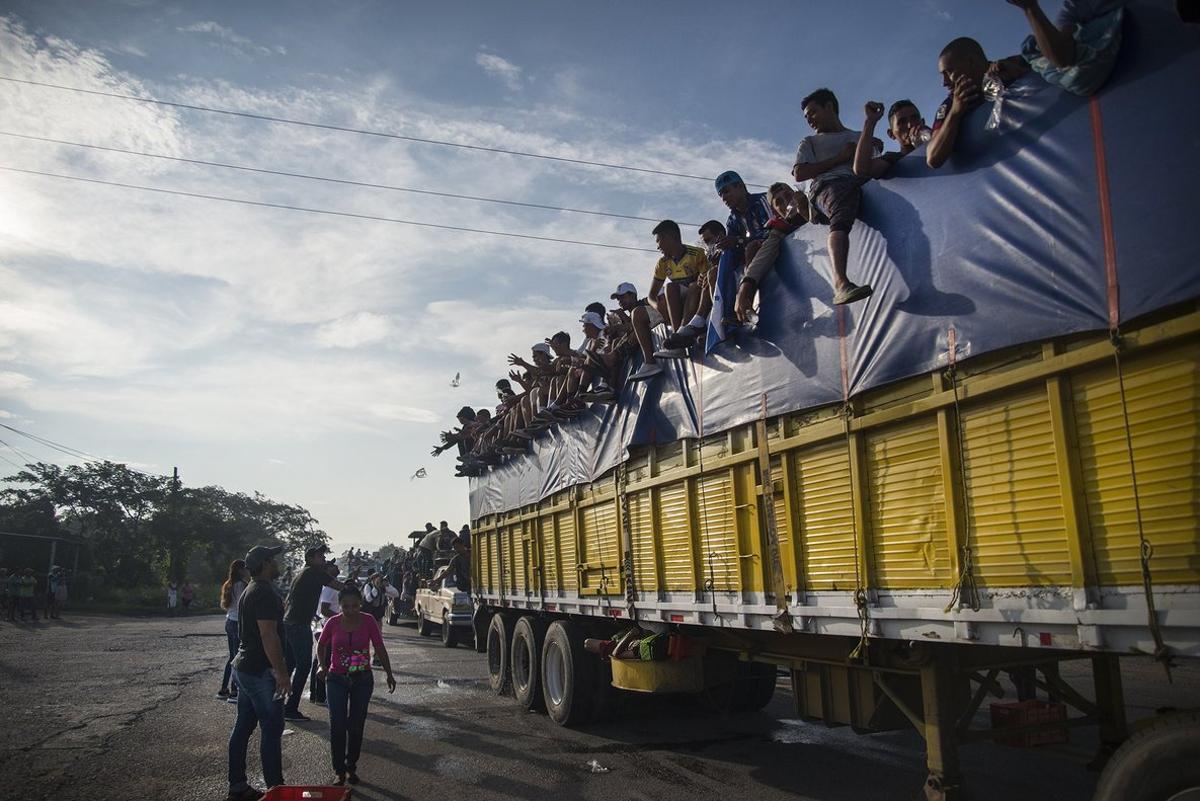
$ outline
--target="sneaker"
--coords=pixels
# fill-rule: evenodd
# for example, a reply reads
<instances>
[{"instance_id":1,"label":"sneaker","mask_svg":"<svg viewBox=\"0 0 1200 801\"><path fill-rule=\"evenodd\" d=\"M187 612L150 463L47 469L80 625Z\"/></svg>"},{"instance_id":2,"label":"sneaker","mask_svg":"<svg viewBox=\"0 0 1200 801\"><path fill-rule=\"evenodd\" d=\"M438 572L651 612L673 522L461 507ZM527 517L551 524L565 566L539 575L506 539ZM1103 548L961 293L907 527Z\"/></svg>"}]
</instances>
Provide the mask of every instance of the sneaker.
<instances>
[{"instance_id":1,"label":"sneaker","mask_svg":"<svg viewBox=\"0 0 1200 801\"><path fill-rule=\"evenodd\" d=\"M663 372L662 366L656 363L651 364L645 364L636 372L630 376L629 381L637 381L649 379Z\"/></svg>"},{"instance_id":2,"label":"sneaker","mask_svg":"<svg viewBox=\"0 0 1200 801\"><path fill-rule=\"evenodd\" d=\"M665 348L687 348L692 346L703 331L693 327L689 324L684 326L677 332L670 335L665 339L664 344Z\"/></svg>"},{"instance_id":3,"label":"sneaker","mask_svg":"<svg viewBox=\"0 0 1200 801\"><path fill-rule=\"evenodd\" d=\"M298 710L290 711L285 710L284 715L284 719L290 721L298 721L302 722L311 720L310 718L302 712Z\"/></svg>"},{"instance_id":4,"label":"sneaker","mask_svg":"<svg viewBox=\"0 0 1200 801\"><path fill-rule=\"evenodd\" d=\"M231 694L225 699L227 703L235 705L238 703L238 698L237 694Z\"/></svg>"},{"instance_id":5,"label":"sneaker","mask_svg":"<svg viewBox=\"0 0 1200 801\"><path fill-rule=\"evenodd\" d=\"M682 348L662 348L654 353L655 359L685 359L688 355L688 351Z\"/></svg>"},{"instance_id":6,"label":"sneaker","mask_svg":"<svg viewBox=\"0 0 1200 801\"><path fill-rule=\"evenodd\" d=\"M868 285L860 285L849 284L844 288L837 291L834 296L833 301L834 305L844 305L856 302L865 299L871 295L874 290Z\"/></svg>"},{"instance_id":7,"label":"sneaker","mask_svg":"<svg viewBox=\"0 0 1200 801\"><path fill-rule=\"evenodd\" d=\"M582 393L578 396L580 400L589 403L607 403L615 400L615 394L609 389L601 389L593 391Z\"/></svg>"},{"instance_id":8,"label":"sneaker","mask_svg":"<svg viewBox=\"0 0 1200 801\"><path fill-rule=\"evenodd\" d=\"M258 801L264 797L265 793L252 787L248 787L240 792L229 791L226 801Z\"/></svg>"}]
</instances>

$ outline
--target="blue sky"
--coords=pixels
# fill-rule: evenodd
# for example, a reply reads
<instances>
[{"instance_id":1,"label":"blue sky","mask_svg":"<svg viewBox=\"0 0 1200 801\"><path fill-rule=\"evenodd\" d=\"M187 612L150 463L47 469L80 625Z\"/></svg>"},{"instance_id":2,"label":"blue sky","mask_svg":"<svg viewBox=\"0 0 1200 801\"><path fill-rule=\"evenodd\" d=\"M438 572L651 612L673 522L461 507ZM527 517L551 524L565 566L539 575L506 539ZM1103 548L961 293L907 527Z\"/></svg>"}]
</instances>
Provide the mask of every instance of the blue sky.
<instances>
[{"instance_id":1,"label":"blue sky","mask_svg":"<svg viewBox=\"0 0 1200 801\"><path fill-rule=\"evenodd\" d=\"M646 286L655 255L458 234L165 197L0 172L0 419L94 454L165 473L178 464L186 482L260 492L309 507L340 545L381 545L432 519L466 520L466 481L453 479L450 455L434 460L427 453L460 404L492 405L491 383L508 371L503 358L562 328L575 333L579 311L625 279ZM859 127L863 102L911 97L929 118L942 96L935 54L954 35L973 35L995 56L1015 53L1026 30L1020 13L1002 0L903 0L838 3L206 3L19 1L0 2L0 75L415 135L708 175L733 167L753 182L786 179L796 144L806 131L799 98L820 85L838 92L847 126ZM0 130L374 182L699 222L725 214L710 185L221 117L0 82ZM509 208L193 167L3 138L2 164L213 194L652 248L651 224ZM42 459L60 458L34 444L14 442ZM430 478L408 480L422 466Z\"/></svg>"}]
</instances>

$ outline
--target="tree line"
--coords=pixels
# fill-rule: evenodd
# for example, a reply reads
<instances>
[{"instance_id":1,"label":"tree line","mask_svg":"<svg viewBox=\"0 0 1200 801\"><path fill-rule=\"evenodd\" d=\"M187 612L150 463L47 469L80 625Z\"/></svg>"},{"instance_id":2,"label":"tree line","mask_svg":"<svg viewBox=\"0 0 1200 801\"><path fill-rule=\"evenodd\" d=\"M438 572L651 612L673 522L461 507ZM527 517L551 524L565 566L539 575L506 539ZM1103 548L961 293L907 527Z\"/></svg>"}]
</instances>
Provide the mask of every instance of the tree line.
<instances>
[{"instance_id":1,"label":"tree line","mask_svg":"<svg viewBox=\"0 0 1200 801\"><path fill-rule=\"evenodd\" d=\"M105 461L65 467L47 463L33 463L4 479L10 486L0 491L0 531L37 537L63 537L80 544L80 572L90 572L100 585L123 588L159 585L169 580L180 581L190 573L222 578L231 560L242 557L256 543L284 544L291 554L301 553L304 545L328 542L328 536L304 507L277 502L259 493L231 492L219 486L186 487L171 477L146 474L117 463ZM20 551L29 551L31 539L7 538L1 565L44 569L44 565L20 564Z\"/></svg>"}]
</instances>

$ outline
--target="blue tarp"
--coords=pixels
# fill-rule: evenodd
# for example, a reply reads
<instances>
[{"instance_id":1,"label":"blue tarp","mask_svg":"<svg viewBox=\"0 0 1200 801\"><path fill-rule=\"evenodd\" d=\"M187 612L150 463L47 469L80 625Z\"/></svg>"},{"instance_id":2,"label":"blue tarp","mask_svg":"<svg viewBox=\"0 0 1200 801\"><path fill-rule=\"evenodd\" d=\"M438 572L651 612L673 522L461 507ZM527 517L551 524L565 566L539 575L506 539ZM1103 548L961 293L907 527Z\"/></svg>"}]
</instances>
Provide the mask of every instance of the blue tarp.
<instances>
[{"instance_id":1,"label":"blue tarp","mask_svg":"<svg viewBox=\"0 0 1200 801\"><path fill-rule=\"evenodd\" d=\"M761 287L760 324L755 334L726 342L706 357L700 349L653 380L626 386L617 406L601 407L536 439L531 456L516 458L472 481L472 518L537 502L560 489L594 480L624 459L629 446L712 434L758 418L773 415L836 402L875 387L946 366L953 340L955 361L1009 346L1084 331L1099 330L1200 295L1200 242L1192 193L1200 186L1200 29L1180 23L1170 2L1131 3L1120 61L1108 85L1090 100L1053 88L1032 74L1008 88L997 129L985 130L990 104L976 109L963 126L954 157L937 172L925 166L922 149L901 161L887 178L865 186L861 217L851 233L850 278L876 288L868 302L834 308L824 226L805 225L786 241L774 274Z\"/></svg>"}]
</instances>

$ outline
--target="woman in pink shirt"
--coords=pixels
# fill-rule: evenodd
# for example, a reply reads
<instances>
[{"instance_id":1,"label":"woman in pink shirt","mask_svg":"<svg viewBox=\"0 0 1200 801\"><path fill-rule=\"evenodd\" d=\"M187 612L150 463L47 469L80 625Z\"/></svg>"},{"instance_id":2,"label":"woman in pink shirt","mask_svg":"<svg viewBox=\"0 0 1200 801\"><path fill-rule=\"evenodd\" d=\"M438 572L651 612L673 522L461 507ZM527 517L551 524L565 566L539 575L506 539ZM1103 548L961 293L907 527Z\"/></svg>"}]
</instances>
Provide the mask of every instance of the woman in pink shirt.
<instances>
[{"instance_id":1,"label":"woman in pink shirt","mask_svg":"<svg viewBox=\"0 0 1200 801\"><path fill-rule=\"evenodd\" d=\"M325 682L330 724L330 739L333 767L337 776L335 785L357 784L359 780L356 771L368 706L373 690L370 648L373 646L385 672L389 693L394 692L396 685L378 622L370 615L362 614L362 598L358 588L349 585L338 594L342 612L326 621L318 642L318 678Z\"/></svg>"}]
</instances>

